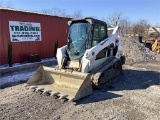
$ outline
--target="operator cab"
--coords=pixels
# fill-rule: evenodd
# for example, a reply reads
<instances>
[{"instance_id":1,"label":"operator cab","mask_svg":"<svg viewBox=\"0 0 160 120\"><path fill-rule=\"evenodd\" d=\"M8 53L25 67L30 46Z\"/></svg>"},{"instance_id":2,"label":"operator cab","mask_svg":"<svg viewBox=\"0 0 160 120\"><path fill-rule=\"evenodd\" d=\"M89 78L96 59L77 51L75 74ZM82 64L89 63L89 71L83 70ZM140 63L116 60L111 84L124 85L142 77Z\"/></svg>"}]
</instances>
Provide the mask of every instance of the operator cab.
<instances>
[{"instance_id":1,"label":"operator cab","mask_svg":"<svg viewBox=\"0 0 160 120\"><path fill-rule=\"evenodd\" d=\"M71 60L79 60L82 56L83 58L84 52L85 54L86 49L90 49L92 47L96 45L108 37L107 32L107 24L105 22L92 18L84 18L86 19L74 20L74 19L68 22L69 27L68 40L67 44L68 44L67 52Z\"/></svg>"}]
</instances>

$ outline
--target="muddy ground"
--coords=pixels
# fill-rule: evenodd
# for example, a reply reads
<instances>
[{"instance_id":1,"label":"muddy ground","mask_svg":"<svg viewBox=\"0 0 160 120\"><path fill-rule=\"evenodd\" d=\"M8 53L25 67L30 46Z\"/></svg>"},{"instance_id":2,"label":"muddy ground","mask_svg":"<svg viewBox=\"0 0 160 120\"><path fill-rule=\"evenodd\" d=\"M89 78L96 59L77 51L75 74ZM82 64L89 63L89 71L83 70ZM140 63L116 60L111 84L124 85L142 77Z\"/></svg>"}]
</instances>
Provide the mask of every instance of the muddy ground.
<instances>
[{"instance_id":1,"label":"muddy ground","mask_svg":"<svg viewBox=\"0 0 160 120\"><path fill-rule=\"evenodd\" d=\"M36 93L29 89L28 89L21 84L10 87L5 87L7 88L0 89L0 120L27 120L25 119L34 120L42 120L46 119L53 120L107 120L111 119L120 120L160 120L160 62L143 62L129 66L125 65L123 68L123 76L120 77L107 84L103 85L100 90L94 90L93 94L76 102L66 102L62 100L56 99L56 97L51 97L44 94Z\"/></svg>"}]
</instances>

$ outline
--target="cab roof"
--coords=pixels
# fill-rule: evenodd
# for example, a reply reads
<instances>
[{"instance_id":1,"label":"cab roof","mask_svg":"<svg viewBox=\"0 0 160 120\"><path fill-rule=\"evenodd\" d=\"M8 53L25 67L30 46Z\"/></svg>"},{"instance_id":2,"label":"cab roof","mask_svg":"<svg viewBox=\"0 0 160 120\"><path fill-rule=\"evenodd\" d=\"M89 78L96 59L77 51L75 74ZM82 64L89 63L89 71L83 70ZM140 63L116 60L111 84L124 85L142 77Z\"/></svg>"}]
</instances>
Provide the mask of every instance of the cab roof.
<instances>
[{"instance_id":1,"label":"cab roof","mask_svg":"<svg viewBox=\"0 0 160 120\"><path fill-rule=\"evenodd\" d=\"M95 19L91 17L87 17L83 19L72 19L69 21L68 22L69 27L72 23L81 22L87 22L93 25L94 24L100 24L107 25L105 22L97 19Z\"/></svg>"}]
</instances>

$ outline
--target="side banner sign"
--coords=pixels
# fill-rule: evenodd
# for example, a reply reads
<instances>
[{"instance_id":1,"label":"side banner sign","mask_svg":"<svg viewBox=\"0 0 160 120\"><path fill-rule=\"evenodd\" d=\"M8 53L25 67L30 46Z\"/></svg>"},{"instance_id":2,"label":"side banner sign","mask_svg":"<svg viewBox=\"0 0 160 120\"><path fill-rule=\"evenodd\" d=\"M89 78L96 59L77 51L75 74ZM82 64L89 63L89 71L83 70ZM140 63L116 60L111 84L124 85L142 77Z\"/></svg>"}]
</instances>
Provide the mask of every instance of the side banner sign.
<instances>
[{"instance_id":1,"label":"side banner sign","mask_svg":"<svg viewBox=\"0 0 160 120\"><path fill-rule=\"evenodd\" d=\"M9 22L10 37L10 41L12 42L16 42L31 41L41 41L41 27L40 23L26 22L10 21Z\"/></svg>"}]
</instances>

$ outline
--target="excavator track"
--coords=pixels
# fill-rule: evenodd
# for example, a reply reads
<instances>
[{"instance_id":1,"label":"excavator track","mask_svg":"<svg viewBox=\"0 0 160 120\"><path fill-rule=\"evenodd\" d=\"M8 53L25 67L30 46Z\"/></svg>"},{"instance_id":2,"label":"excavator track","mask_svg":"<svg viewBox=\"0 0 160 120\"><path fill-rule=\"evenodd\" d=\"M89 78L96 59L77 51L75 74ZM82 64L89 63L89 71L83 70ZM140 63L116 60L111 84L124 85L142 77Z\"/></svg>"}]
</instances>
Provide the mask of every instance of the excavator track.
<instances>
[{"instance_id":1,"label":"excavator track","mask_svg":"<svg viewBox=\"0 0 160 120\"><path fill-rule=\"evenodd\" d=\"M113 79L120 75L121 73L122 75L122 65L120 60L114 57L110 57L112 58L109 58L106 62L101 65L91 73L93 74L92 77L92 83L94 87L98 87L102 84L108 82Z\"/></svg>"}]
</instances>

